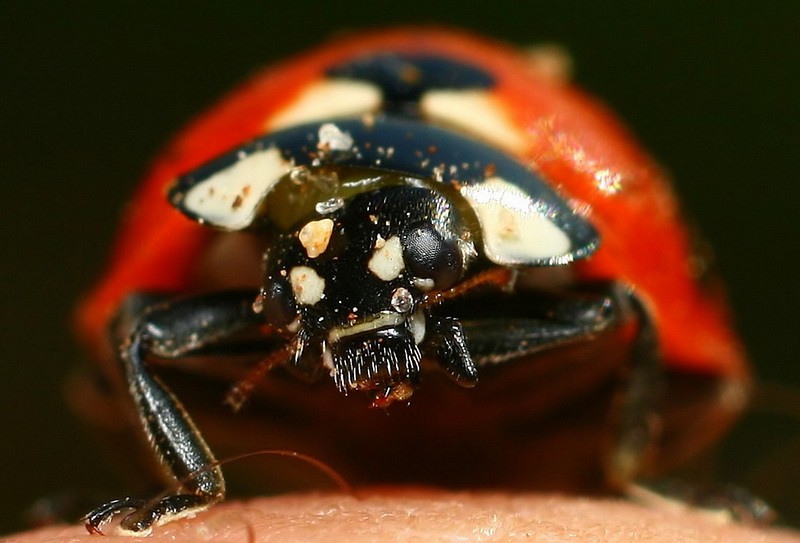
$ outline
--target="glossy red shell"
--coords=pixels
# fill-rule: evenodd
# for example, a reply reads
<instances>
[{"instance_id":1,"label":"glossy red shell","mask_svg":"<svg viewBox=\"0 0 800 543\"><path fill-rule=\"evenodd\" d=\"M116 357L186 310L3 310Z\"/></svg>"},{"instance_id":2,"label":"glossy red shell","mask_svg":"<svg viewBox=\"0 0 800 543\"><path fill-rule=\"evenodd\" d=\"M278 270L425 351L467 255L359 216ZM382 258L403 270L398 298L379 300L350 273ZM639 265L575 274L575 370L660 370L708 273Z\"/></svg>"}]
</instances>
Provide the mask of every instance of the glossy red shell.
<instances>
[{"instance_id":1,"label":"glossy red shell","mask_svg":"<svg viewBox=\"0 0 800 543\"><path fill-rule=\"evenodd\" d=\"M404 29L336 39L314 51L263 71L190 125L172 143L155 164L131 201L107 271L78 307L77 325L82 338L98 352L106 342L106 326L125 296L132 291L191 291L195 265L212 233L168 206L164 191L173 178L270 129L270 120L312 83L321 78L326 67L363 52L384 50L437 52L476 63L496 78L495 98L520 130L527 134L527 145L517 158L540 172L596 226L603 242L595 255L575 265L579 276L588 279L613 279L629 284L646 303L656 323L666 365L674 369L729 377L733 381L746 381L748 373L744 351L732 329L726 304L720 293L699 286L690 238L668 179L606 108L570 85L551 76L536 59L517 50L462 33L427 29Z\"/></svg>"}]
</instances>

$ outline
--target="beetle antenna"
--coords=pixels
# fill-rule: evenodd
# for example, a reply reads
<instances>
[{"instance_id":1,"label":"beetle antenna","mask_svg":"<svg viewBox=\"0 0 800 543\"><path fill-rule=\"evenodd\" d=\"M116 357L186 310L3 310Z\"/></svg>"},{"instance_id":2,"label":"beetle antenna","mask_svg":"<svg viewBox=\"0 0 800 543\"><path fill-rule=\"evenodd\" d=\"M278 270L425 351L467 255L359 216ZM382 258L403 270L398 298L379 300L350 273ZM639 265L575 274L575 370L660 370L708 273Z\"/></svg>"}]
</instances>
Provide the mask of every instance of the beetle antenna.
<instances>
[{"instance_id":1,"label":"beetle antenna","mask_svg":"<svg viewBox=\"0 0 800 543\"><path fill-rule=\"evenodd\" d=\"M354 490L344 477L328 464L310 455L291 450L277 449L262 449L232 456L216 461L193 472L177 484L182 486L187 482L206 472L223 465L257 456L262 456L266 455L297 459L302 462L306 462L327 476L338 488L342 493L353 494Z\"/></svg>"},{"instance_id":2,"label":"beetle antenna","mask_svg":"<svg viewBox=\"0 0 800 543\"><path fill-rule=\"evenodd\" d=\"M482 272L465 280L453 287L447 290L432 292L426 295L421 303L421 307L430 307L441 303L447 300L460 297L469 291L484 285L491 285L502 290L512 289L518 273L513 269L500 267L496 267Z\"/></svg>"},{"instance_id":3,"label":"beetle antenna","mask_svg":"<svg viewBox=\"0 0 800 543\"><path fill-rule=\"evenodd\" d=\"M229 406L234 412L238 412L251 395L254 389L265 377L268 372L274 367L285 362L289 354L289 348L281 348L272 352L265 358L259 361L257 365L250 370L244 377L230 388L225 398L224 403Z\"/></svg>"}]
</instances>

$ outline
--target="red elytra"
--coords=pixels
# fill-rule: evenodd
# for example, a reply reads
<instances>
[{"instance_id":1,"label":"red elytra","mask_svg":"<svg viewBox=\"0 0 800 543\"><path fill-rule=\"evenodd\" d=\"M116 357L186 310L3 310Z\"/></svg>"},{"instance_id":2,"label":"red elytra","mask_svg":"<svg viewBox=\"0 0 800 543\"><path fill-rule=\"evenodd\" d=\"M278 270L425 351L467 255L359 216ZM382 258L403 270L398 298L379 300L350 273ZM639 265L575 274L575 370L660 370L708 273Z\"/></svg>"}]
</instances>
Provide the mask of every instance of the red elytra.
<instances>
[{"instance_id":1,"label":"red elytra","mask_svg":"<svg viewBox=\"0 0 800 543\"><path fill-rule=\"evenodd\" d=\"M665 364L669 369L715 377L742 393L748 388L749 372L743 349L731 325L728 309L719 289L709 289L698 284L697 256L692 253L691 235L682 221L678 203L663 172L603 106L551 73L535 56L463 33L430 29L401 29L335 39L321 48L264 70L181 132L157 161L131 201L107 271L78 307L77 326L81 339L101 357L108 353L106 328L125 296L134 291L190 292L195 288L196 266L215 233L189 220L168 204L164 193L174 179L226 151L271 129L271 120L293 102L307 86L322 78L327 67L365 51L388 49L409 52L435 51L479 65L496 78L493 98L521 132L527 133L527 142L516 158L536 169L595 225L601 237L601 248L592 256L573 265L579 278L617 281L630 285L647 306L656 326ZM729 425L742 403L734 403L712 417L695 446L712 441Z\"/></svg>"}]
</instances>

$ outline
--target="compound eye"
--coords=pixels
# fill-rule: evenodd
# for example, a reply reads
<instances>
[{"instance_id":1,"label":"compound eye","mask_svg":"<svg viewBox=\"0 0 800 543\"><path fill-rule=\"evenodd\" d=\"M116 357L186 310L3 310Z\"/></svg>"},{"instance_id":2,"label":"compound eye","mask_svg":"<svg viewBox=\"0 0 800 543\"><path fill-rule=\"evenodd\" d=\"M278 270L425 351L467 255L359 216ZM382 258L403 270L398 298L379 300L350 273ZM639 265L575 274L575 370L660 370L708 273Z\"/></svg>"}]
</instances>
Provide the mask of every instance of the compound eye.
<instances>
[{"instance_id":1,"label":"compound eye","mask_svg":"<svg viewBox=\"0 0 800 543\"><path fill-rule=\"evenodd\" d=\"M461 277L463 273L463 258L456 239L445 239L435 230L431 224L422 224L411 227L402 238L405 264L415 277L433 280L434 285L437 290L447 289L454 285Z\"/></svg>"},{"instance_id":2,"label":"compound eye","mask_svg":"<svg viewBox=\"0 0 800 543\"><path fill-rule=\"evenodd\" d=\"M292 289L288 281L280 279L276 281L270 281L261 291L254 304L254 310L259 313L263 313L266 321L271 325L281 327L289 324L297 317L297 311Z\"/></svg>"}]
</instances>

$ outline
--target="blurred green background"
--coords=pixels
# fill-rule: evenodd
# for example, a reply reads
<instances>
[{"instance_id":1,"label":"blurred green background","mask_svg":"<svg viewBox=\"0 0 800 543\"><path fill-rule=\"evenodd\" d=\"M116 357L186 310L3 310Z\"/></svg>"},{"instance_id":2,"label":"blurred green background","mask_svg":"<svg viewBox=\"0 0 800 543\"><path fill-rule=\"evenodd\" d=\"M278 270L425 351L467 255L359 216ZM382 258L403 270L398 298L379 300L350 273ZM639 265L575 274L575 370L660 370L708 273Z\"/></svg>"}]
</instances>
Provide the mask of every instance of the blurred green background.
<instances>
[{"instance_id":1,"label":"blurred green background","mask_svg":"<svg viewBox=\"0 0 800 543\"><path fill-rule=\"evenodd\" d=\"M64 404L62 384L68 371L82 359L71 338L69 319L72 302L99 273L125 199L149 162L172 132L258 67L324 40L336 31L397 24L432 23L465 27L521 45L555 41L573 53L577 82L610 104L673 175L685 205L716 249L719 267L727 278L739 325L761 380L783 384L796 395L800 389L797 268L800 227L800 80L800 2L653 2L625 8L602 2L523 1L385 3L343 0L338 2L128 2L5 2L0 10L0 96L2 191L0 280L2 317L0 348L0 534L22 528L21 512L37 498L56 491L112 487L120 484ZM781 414L752 413L723 444L715 478L754 488L786 511L788 518L800 519L800 421ZM773 389L766 398L779 398Z\"/></svg>"}]
</instances>

